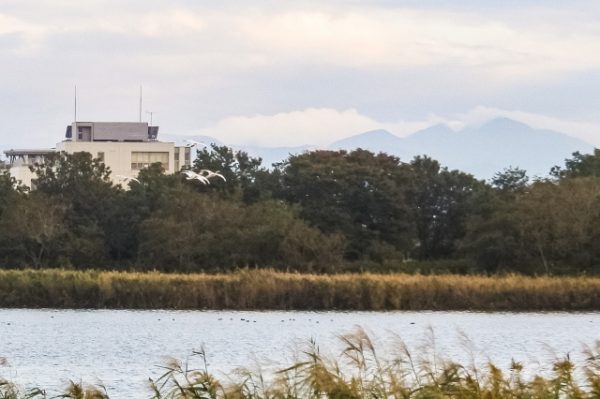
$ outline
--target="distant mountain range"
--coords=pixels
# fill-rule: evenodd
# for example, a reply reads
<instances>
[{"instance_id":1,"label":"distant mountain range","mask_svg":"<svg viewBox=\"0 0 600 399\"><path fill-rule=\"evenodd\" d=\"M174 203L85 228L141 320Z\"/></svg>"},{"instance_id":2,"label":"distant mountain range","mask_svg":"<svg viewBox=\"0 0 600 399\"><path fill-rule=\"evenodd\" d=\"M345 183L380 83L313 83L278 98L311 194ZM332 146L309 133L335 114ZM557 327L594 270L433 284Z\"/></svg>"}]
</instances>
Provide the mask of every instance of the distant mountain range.
<instances>
[{"instance_id":1,"label":"distant mountain range","mask_svg":"<svg viewBox=\"0 0 600 399\"><path fill-rule=\"evenodd\" d=\"M530 176L546 176L553 165L564 165L564 159L570 157L573 152L591 153L594 148L591 144L556 131L533 128L525 124L506 118L496 118L478 127L468 127L457 132L442 123L416 132L406 137L399 137L385 130L374 130L346 138L333 143L326 148L350 150L359 148L396 155L405 161L410 161L415 155L427 155L451 169L457 169L473 174L478 178L489 179L497 172L509 166L524 168ZM318 148L310 145L295 147L268 147L231 145L236 149L241 149L254 156L261 156L264 164L269 166L286 158L291 154L296 154ZM161 139L181 142L190 136L163 135ZM206 136L192 136L194 140L222 144L219 140Z\"/></svg>"}]
</instances>

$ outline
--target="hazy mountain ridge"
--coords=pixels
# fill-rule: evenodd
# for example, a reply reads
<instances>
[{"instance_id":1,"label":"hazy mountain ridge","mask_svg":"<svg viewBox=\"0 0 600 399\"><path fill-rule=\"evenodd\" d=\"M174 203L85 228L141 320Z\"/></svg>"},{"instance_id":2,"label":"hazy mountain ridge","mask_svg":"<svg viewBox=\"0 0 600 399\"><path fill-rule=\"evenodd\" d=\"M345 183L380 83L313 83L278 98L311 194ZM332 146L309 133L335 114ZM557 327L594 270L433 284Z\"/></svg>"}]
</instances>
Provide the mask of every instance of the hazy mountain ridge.
<instances>
[{"instance_id":1,"label":"hazy mountain ridge","mask_svg":"<svg viewBox=\"0 0 600 399\"><path fill-rule=\"evenodd\" d=\"M519 167L527 170L530 176L546 176L553 165L562 165L565 158L569 158L573 152L578 151L586 153L593 151L593 146L585 141L551 130L533 128L525 124L506 118L496 118L478 127L468 127L456 132L445 125L440 124L416 132L404 138L392 135L397 139L391 142L388 135L384 144L378 141L376 136L371 136L369 132L333 143L329 148L350 150L358 147L365 142L369 142L368 150L386 152L398 156L403 160L408 161L417 155L428 155L451 169L457 169L471 173L480 178L490 178L497 172L509 166Z\"/></svg>"},{"instance_id":2,"label":"hazy mountain ridge","mask_svg":"<svg viewBox=\"0 0 600 399\"><path fill-rule=\"evenodd\" d=\"M479 178L489 179L497 172L509 166L519 167L527 170L530 176L546 176L553 165L564 165L564 158L569 158L573 152L578 151L585 153L592 152L594 147L585 141L551 130L533 128L523 123L507 118L495 118L477 127L468 127L455 132L443 123L416 132L406 137L400 137L381 129L354 135L334 142L325 148L333 150L352 150L359 148L396 155L407 162L418 155L427 155L451 169L458 169L472 174ZM282 161L290 155L320 148L312 145L297 146L267 147L243 145L230 145L235 149L241 149L254 156L260 156L266 166ZM208 136L187 136L163 135L162 138L182 143L187 139L223 145L218 139Z\"/></svg>"}]
</instances>

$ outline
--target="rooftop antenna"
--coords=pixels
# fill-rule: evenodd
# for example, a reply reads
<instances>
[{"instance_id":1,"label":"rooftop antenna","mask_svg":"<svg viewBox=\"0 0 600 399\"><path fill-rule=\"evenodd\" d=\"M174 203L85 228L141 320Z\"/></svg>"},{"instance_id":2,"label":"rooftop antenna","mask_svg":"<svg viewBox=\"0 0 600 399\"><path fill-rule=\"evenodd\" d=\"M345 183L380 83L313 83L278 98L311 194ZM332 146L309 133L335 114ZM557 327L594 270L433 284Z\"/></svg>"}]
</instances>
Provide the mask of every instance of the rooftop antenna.
<instances>
[{"instance_id":1,"label":"rooftop antenna","mask_svg":"<svg viewBox=\"0 0 600 399\"><path fill-rule=\"evenodd\" d=\"M139 122L142 122L142 87L140 84L139 101Z\"/></svg>"},{"instance_id":2,"label":"rooftop antenna","mask_svg":"<svg viewBox=\"0 0 600 399\"><path fill-rule=\"evenodd\" d=\"M74 120L76 123L77 119L77 87L75 84L74 89Z\"/></svg>"},{"instance_id":3,"label":"rooftop antenna","mask_svg":"<svg viewBox=\"0 0 600 399\"><path fill-rule=\"evenodd\" d=\"M146 113L150 115L150 125L148 126L153 126L152 122L153 118L153 114L157 112L150 111L146 111Z\"/></svg>"},{"instance_id":4,"label":"rooftop antenna","mask_svg":"<svg viewBox=\"0 0 600 399\"><path fill-rule=\"evenodd\" d=\"M74 89L74 120L73 127L71 135L71 140L77 141L78 134L77 129L77 87L75 84Z\"/></svg>"}]
</instances>

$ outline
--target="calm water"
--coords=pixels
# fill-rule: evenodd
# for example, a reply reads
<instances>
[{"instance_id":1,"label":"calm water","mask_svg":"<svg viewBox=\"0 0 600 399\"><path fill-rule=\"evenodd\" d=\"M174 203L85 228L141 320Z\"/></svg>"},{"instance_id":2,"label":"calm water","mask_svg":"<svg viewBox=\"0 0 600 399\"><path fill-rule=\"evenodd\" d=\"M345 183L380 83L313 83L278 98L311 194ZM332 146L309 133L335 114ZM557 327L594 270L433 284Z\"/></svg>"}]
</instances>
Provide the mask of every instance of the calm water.
<instances>
[{"instance_id":1,"label":"calm water","mask_svg":"<svg viewBox=\"0 0 600 399\"><path fill-rule=\"evenodd\" d=\"M336 339L337 334L349 332L359 325L371 333L382 352L393 347L396 334L414 350L428 340L430 326L434 333L436 350L446 356L463 362L469 359L463 337L468 336L477 357L484 360L489 357L501 366L508 366L512 357L535 368L553 359L554 352L561 355L571 352L576 359L584 344L592 344L600 338L600 313L478 313L456 312L263 312L183 311L116 311L0 310L0 356L7 358L8 366L0 367L0 376L27 386L33 385L54 389L65 387L69 379L105 384L112 398L144 397L147 378L160 376L160 366L168 355L185 360L194 351L206 346L210 369L225 372L241 366L251 366L256 363L276 365L288 361L296 347L311 338L316 338L322 351L335 354L340 348Z\"/></svg>"}]
</instances>

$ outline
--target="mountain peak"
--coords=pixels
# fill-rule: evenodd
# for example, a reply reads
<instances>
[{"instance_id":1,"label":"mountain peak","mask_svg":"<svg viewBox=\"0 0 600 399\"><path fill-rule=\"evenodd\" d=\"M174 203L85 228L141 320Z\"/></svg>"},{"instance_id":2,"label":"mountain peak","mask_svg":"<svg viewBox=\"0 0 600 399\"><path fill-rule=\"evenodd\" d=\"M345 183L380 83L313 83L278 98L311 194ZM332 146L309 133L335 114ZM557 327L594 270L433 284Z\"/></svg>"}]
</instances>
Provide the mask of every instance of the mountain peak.
<instances>
[{"instance_id":1,"label":"mountain peak","mask_svg":"<svg viewBox=\"0 0 600 399\"><path fill-rule=\"evenodd\" d=\"M385 145L390 144L395 144L402 139L401 138L383 129L377 129L351 136L337 141L332 144L328 147L337 149L356 148L361 147L359 148L370 149L375 143L375 146L381 144Z\"/></svg>"},{"instance_id":2,"label":"mountain peak","mask_svg":"<svg viewBox=\"0 0 600 399\"><path fill-rule=\"evenodd\" d=\"M352 136L350 137L354 137L367 136L381 138L390 137L397 138L399 137L395 135L384 129L376 129L374 130L368 131L363 133Z\"/></svg>"},{"instance_id":3,"label":"mountain peak","mask_svg":"<svg viewBox=\"0 0 600 399\"><path fill-rule=\"evenodd\" d=\"M526 124L507 117L498 117L484 123L479 129L484 130L514 130L533 129L528 125Z\"/></svg>"},{"instance_id":4,"label":"mountain peak","mask_svg":"<svg viewBox=\"0 0 600 399\"><path fill-rule=\"evenodd\" d=\"M427 137L436 138L441 138L448 135L455 133L449 126L443 123L439 123L426 128L413 133L408 137L412 139L419 138Z\"/></svg>"}]
</instances>

